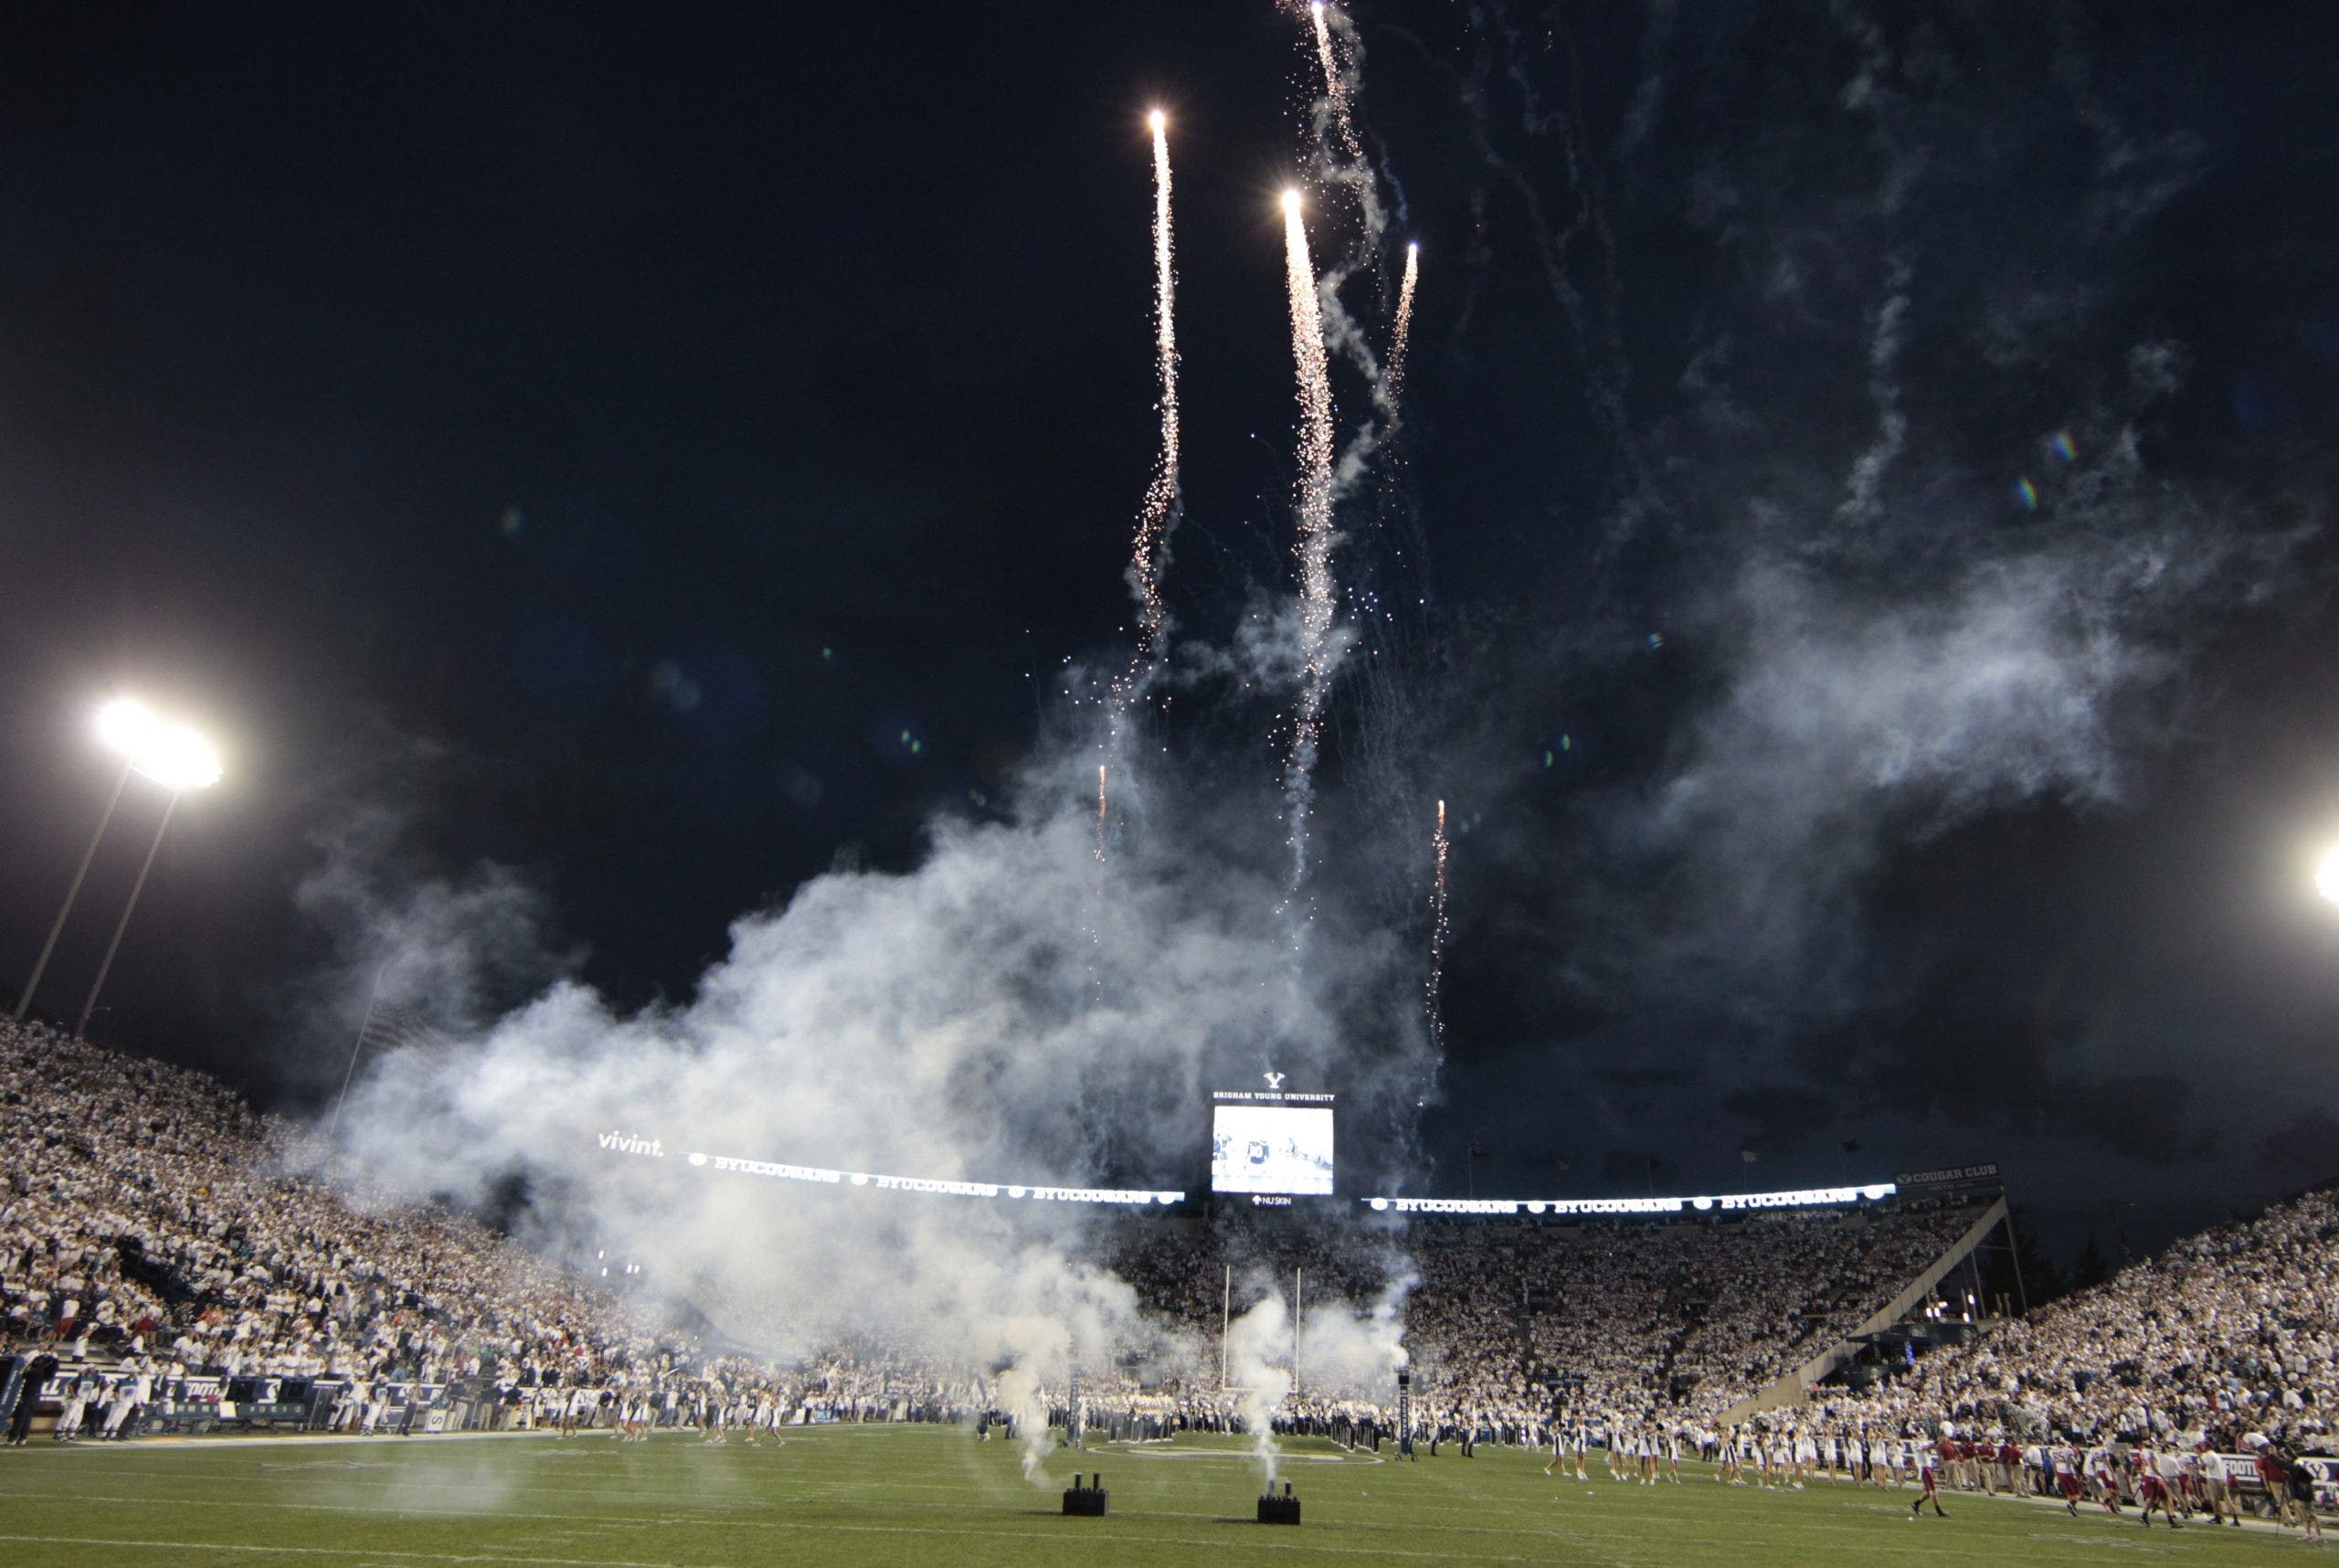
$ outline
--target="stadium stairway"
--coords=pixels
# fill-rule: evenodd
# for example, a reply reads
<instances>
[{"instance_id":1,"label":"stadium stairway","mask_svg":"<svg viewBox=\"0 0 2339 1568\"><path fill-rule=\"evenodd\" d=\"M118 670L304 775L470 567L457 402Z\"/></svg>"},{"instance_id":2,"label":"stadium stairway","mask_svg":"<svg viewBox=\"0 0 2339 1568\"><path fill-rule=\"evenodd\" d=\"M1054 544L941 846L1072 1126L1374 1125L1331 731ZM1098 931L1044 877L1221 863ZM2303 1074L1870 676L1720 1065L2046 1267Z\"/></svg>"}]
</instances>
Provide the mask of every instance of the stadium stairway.
<instances>
[{"instance_id":1,"label":"stadium stairway","mask_svg":"<svg viewBox=\"0 0 2339 1568\"><path fill-rule=\"evenodd\" d=\"M1720 1419L1726 1424L1741 1422L1762 1412L1803 1402L1809 1389L1857 1358L1864 1348L1860 1337L1880 1331L1901 1320L1922 1302L1936 1285L1962 1264L1992 1232L2007 1220L2007 1201L2002 1196L1929 1266L1910 1280L1889 1303L1853 1327L1825 1350L1727 1410Z\"/></svg>"}]
</instances>

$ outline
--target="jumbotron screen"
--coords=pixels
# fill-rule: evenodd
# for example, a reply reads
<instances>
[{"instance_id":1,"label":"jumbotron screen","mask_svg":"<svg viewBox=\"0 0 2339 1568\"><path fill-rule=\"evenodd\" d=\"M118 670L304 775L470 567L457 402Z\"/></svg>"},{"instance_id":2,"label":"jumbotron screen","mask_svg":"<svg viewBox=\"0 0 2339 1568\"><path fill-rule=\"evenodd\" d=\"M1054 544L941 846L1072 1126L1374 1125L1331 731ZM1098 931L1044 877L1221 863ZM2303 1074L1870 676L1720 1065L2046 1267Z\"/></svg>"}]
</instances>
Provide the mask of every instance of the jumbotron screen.
<instances>
[{"instance_id":1,"label":"jumbotron screen","mask_svg":"<svg viewBox=\"0 0 2339 1568\"><path fill-rule=\"evenodd\" d=\"M1214 1192L1296 1196L1331 1196L1334 1192L1334 1096L1287 1092L1276 1087L1263 1091L1218 1091L1213 1093L1212 1187Z\"/></svg>"}]
</instances>

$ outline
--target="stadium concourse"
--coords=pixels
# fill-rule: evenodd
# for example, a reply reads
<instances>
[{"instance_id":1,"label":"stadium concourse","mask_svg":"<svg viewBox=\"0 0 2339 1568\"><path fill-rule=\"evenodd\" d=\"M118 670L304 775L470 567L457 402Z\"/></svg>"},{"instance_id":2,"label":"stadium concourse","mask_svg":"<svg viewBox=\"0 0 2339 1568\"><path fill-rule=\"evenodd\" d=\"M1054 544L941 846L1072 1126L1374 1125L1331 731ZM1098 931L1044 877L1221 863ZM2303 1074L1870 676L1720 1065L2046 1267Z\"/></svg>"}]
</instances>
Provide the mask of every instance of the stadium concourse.
<instances>
[{"instance_id":1,"label":"stadium concourse","mask_svg":"<svg viewBox=\"0 0 2339 1568\"><path fill-rule=\"evenodd\" d=\"M2330 1451L2327 1419L2339 1397L2339 1205L2326 1191L2196 1237L2026 1319L1988 1323L1860 1386L1830 1384L1755 1416L1747 1403L1893 1301L1977 1219L1974 1204L1880 1205L1680 1221L1551 1224L1445 1217L1323 1229L1202 1221L1115 1221L1103 1234L1104 1257L1160 1317L1209 1344L1233 1282L1302 1274L1318 1298L1401 1301L1413 1368L1415 1446L1561 1447L1561 1464L1651 1479L1684 1457L1713 1459L1737 1479L1789 1488L1823 1477L1910 1482L1938 1460L1948 1485L2048 1492L2076 1474L2099 1503L2138 1497L2164 1463L2181 1500L2205 1505L2203 1453L2263 1454L2274 1467ZM941 1366L896 1347L844 1344L799 1365L767 1365L573 1276L463 1215L334 1189L291 1171L302 1133L198 1074L95 1048L39 1026L0 1026L0 1306L12 1351L0 1396L13 1441L123 1437L259 1425L334 1432L693 1427L708 1437L852 1421L990 1424L1000 1401L981 1369ZM1217 1373L1141 1382L1115 1367L1082 1378L1078 1413L1094 1436L1137 1438L1240 1430ZM1401 1436L1388 1404L1303 1389L1275 1416L1277 1429L1373 1448ZM1073 1418L1070 1390L1053 1390L1057 1418Z\"/></svg>"}]
</instances>

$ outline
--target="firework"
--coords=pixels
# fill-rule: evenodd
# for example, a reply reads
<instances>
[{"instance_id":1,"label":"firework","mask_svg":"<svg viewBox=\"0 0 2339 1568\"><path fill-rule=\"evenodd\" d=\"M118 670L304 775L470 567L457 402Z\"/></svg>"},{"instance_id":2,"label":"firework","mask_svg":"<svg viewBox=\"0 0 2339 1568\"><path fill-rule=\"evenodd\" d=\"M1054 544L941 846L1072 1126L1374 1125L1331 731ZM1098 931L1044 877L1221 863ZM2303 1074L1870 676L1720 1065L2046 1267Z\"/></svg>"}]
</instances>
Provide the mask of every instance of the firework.
<instances>
[{"instance_id":1,"label":"firework","mask_svg":"<svg viewBox=\"0 0 2339 1568\"><path fill-rule=\"evenodd\" d=\"M1448 934L1447 895L1447 858L1448 843L1445 826L1445 802L1441 799L1436 805L1436 823L1433 837L1434 877L1429 959L1425 989L1427 1022L1433 1049L1442 1054L1443 1036L1442 996L1442 962Z\"/></svg>"},{"instance_id":2,"label":"firework","mask_svg":"<svg viewBox=\"0 0 2339 1568\"><path fill-rule=\"evenodd\" d=\"M1097 770L1097 796L1095 858L1101 863L1106 857L1108 815L1107 794L1107 764L1099 764Z\"/></svg>"},{"instance_id":3,"label":"firework","mask_svg":"<svg viewBox=\"0 0 2339 1568\"><path fill-rule=\"evenodd\" d=\"M1349 86L1329 25L1328 7L1320 0L1317 0L1309 5L1318 60L1325 79L1325 102L1328 107L1343 152L1351 165L1361 163L1361 150L1353 126Z\"/></svg>"},{"instance_id":4,"label":"firework","mask_svg":"<svg viewBox=\"0 0 2339 1568\"><path fill-rule=\"evenodd\" d=\"M1336 591L1331 571L1334 435L1332 405L1318 294L1297 190L1285 193L1288 291L1299 407L1297 555L1299 566L1301 683L1286 783L1290 804L1289 841L1293 857L1291 889L1296 895L1306 874L1313 772L1328 678Z\"/></svg>"},{"instance_id":5,"label":"firework","mask_svg":"<svg viewBox=\"0 0 2339 1568\"><path fill-rule=\"evenodd\" d=\"M1160 423L1159 451L1154 475L1147 489L1135 534L1130 579L1138 601L1138 632L1136 662L1121 691L1125 703L1142 674L1152 670L1163 654L1161 644L1166 616L1160 588L1167 540L1173 524L1180 493L1180 418L1178 390L1179 362L1174 321L1174 251L1171 221L1171 176L1166 136L1166 115L1157 109L1148 118L1152 135L1155 182L1154 245L1158 402Z\"/></svg>"},{"instance_id":6,"label":"firework","mask_svg":"<svg viewBox=\"0 0 2339 1568\"><path fill-rule=\"evenodd\" d=\"M1382 380L1382 391L1393 420L1399 407L1409 342L1418 270L1418 242L1408 244L1404 269L1402 273L1390 350Z\"/></svg>"}]
</instances>

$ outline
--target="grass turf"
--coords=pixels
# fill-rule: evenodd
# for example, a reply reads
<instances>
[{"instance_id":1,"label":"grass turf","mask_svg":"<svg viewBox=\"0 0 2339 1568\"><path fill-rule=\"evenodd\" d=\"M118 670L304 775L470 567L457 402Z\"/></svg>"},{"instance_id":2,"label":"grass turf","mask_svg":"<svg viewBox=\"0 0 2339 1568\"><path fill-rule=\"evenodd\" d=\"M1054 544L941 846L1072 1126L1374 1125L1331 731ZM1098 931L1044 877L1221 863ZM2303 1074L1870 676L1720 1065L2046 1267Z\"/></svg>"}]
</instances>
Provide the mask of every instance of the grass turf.
<instances>
[{"instance_id":1,"label":"grass turf","mask_svg":"<svg viewBox=\"0 0 2339 1568\"><path fill-rule=\"evenodd\" d=\"M770 1564L1081 1564L1107 1560L1159 1564L1424 1563L1777 1565L2077 1563L2143 1557L2176 1563L2258 1563L2299 1546L2261 1531L2143 1529L2134 1520L1979 1498L1946 1497L1949 1519L1908 1520L1910 1494L1819 1482L1802 1494L1720 1487L1703 1471L1654 1489L1609 1482L1597 1464L1589 1483L1545 1478L1538 1457L1487 1447L1467 1461L1448 1449L1413 1464L1347 1456L1322 1441L1290 1444L1286 1471L1306 1506L1299 1529L1253 1523L1258 1473L1226 1439L1052 1454L1044 1492L1022 1480L1018 1447L941 1427L825 1427L792 1435L785 1448L708 1447L679 1435L630 1446L607 1437L288 1442L223 1440L0 1450L0 1563L268 1565L505 1563L558 1568L704 1568ZM1074 1471L1103 1469L1112 1510L1104 1520L1060 1518L1059 1494Z\"/></svg>"}]
</instances>

